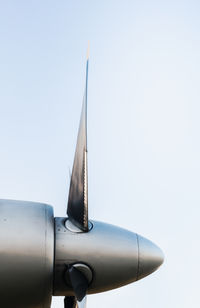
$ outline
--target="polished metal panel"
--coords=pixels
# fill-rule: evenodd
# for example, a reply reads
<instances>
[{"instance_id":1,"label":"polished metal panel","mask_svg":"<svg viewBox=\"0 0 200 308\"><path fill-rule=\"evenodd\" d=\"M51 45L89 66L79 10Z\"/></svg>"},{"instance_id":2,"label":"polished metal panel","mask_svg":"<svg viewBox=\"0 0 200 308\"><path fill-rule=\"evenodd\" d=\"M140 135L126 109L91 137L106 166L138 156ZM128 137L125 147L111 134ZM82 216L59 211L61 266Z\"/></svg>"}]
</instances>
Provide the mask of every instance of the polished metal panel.
<instances>
[{"instance_id":1,"label":"polished metal panel","mask_svg":"<svg viewBox=\"0 0 200 308\"><path fill-rule=\"evenodd\" d=\"M53 262L54 258L54 229L53 208L48 205L31 202L7 200L0 200L0 307L7 308L49 308L51 303L52 291Z\"/></svg>"},{"instance_id":2,"label":"polished metal panel","mask_svg":"<svg viewBox=\"0 0 200 308\"><path fill-rule=\"evenodd\" d=\"M88 231L88 178L87 155L87 95L88 73L88 66L89 60L87 60L86 73L86 81L85 92L83 100L82 110L77 141L75 154L73 167L70 185L68 201L68 206L67 213L71 222L81 230L84 231Z\"/></svg>"}]
</instances>

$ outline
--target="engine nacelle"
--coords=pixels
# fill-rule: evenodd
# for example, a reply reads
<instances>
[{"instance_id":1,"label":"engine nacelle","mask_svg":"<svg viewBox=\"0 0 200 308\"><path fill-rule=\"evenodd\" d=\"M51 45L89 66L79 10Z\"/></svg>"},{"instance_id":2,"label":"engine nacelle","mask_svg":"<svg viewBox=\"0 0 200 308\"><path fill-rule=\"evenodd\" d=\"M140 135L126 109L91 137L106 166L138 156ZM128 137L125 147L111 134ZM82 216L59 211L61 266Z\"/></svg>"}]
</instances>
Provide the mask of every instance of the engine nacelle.
<instances>
[{"instance_id":1,"label":"engine nacelle","mask_svg":"<svg viewBox=\"0 0 200 308\"><path fill-rule=\"evenodd\" d=\"M157 269L163 263L163 255L161 250L153 243L137 234L112 225L95 221L91 221L92 229L88 232L79 232L71 230L66 226L67 218L54 218L53 213L53 208L45 204L32 202L5 200L0 200L0 307L9 308L50 308L52 295L59 296L75 295L66 276L69 265L84 265L83 269L88 268L91 274L91 278L87 292L88 294L97 293L110 290L122 286L140 279L148 275Z\"/></svg>"},{"instance_id":2,"label":"engine nacelle","mask_svg":"<svg viewBox=\"0 0 200 308\"><path fill-rule=\"evenodd\" d=\"M0 200L0 307L5 308L11 307L16 308L49 308L51 303L54 254L54 225L53 208L49 205L31 202L7 200Z\"/></svg>"}]
</instances>

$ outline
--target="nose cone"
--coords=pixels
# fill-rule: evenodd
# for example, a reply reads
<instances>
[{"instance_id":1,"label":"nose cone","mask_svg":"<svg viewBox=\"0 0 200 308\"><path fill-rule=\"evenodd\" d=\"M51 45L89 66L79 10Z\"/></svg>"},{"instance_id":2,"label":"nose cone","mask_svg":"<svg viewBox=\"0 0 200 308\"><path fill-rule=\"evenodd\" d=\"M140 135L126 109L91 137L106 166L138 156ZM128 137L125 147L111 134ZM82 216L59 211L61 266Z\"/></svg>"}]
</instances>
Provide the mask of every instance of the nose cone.
<instances>
[{"instance_id":1,"label":"nose cone","mask_svg":"<svg viewBox=\"0 0 200 308\"><path fill-rule=\"evenodd\" d=\"M149 240L139 235L138 236L138 253L139 259L137 280L141 279L148 275L152 273L162 264L164 260L164 256L163 253L160 248L153 243Z\"/></svg>"}]
</instances>

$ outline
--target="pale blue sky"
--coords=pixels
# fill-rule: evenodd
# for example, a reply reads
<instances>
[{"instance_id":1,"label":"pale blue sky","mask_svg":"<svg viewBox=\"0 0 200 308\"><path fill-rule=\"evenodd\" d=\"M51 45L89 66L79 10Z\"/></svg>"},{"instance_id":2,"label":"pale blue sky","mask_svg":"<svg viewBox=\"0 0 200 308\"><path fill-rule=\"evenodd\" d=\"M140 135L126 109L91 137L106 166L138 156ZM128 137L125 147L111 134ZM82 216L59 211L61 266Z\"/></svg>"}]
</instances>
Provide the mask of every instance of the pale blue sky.
<instances>
[{"instance_id":1,"label":"pale blue sky","mask_svg":"<svg viewBox=\"0 0 200 308\"><path fill-rule=\"evenodd\" d=\"M93 219L109 222L139 233L154 241L163 249L166 257L165 264L154 274L136 283L120 289L99 295L88 296L88 308L116 307L153 308L199 308L200 301L199 296L200 254L199 241L200 221L200 93L199 89L200 73L200 1L154 1L108 1L51 1L11 1L0 1L0 100L1 104L0 121L0 176L1 198L19 199L46 202L54 206L56 216L65 216L69 181L68 169L72 164L84 87L86 50L88 39L91 44L91 52L89 69L88 110L89 182L89 215ZM54 298L52 308L63 308L63 299Z\"/></svg>"}]
</instances>

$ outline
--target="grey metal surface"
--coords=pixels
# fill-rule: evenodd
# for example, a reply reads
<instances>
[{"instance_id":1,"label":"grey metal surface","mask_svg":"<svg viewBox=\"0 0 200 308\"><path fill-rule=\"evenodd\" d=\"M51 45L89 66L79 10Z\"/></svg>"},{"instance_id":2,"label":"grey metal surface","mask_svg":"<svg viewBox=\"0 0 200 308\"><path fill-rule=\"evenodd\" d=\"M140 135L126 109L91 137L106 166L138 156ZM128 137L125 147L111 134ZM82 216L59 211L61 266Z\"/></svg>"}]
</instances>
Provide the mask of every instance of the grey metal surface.
<instances>
[{"instance_id":1,"label":"grey metal surface","mask_svg":"<svg viewBox=\"0 0 200 308\"><path fill-rule=\"evenodd\" d=\"M93 273L93 279L88 290L88 294L97 293L113 289L135 281L154 271L163 261L163 256L161 251L151 242L136 234L118 227L96 221L92 221L93 227L91 231L86 233L73 233L66 229L65 224L65 218L55 218L55 262L54 285L54 295L73 295L73 292L69 286L68 287L63 279L64 273L68 264L79 263L87 264L91 269Z\"/></svg>"},{"instance_id":2,"label":"grey metal surface","mask_svg":"<svg viewBox=\"0 0 200 308\"><path fill-rule=\"evenodd\" d=\"M0 200L0 307L7 308L49 308L51 303L52 291L53 262L54 256L54 230L53 207L43 204L31 202L7 200Z\"/></svg>"},{"instance_id":3,"label":"grey metal surface","mask_svg":"<svg viewBox=\"0 0 200 308\"><path fill-rule=\"evenodd\" d=\"M88 231L88 178L87 155L87 95L88 73L88 61L87 59L86 74L86 81L85 92L83 100L82 110L79 128L77 141L74 160L71 179L69 192L67 213L71 222L81 230L84 231Z\"/></svg>"}]
</instances>

